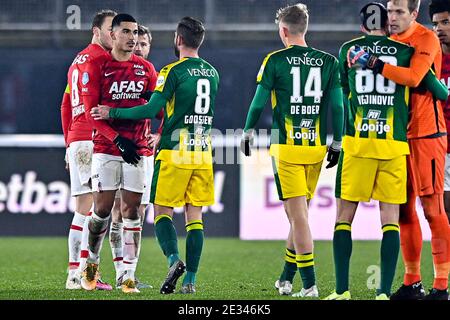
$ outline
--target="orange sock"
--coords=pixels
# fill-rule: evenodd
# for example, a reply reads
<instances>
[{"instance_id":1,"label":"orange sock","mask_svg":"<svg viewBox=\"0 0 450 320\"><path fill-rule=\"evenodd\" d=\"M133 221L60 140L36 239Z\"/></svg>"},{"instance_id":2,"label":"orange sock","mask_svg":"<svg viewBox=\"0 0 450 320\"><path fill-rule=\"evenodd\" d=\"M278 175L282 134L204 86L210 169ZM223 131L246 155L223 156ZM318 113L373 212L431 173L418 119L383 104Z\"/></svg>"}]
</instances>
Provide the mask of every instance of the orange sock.
<instances>
[{"instance_id":1,"label":"orange sock","mask_svg":"<svg viewBox=\"0 0 450 320\"><path fill-rule=\"evenodd\" d=\"M420 261L418 262L412 262L404 261L405 267L405 271L403 283L408 286L420 281L421 281L420 266Z\"/></svg>"},{"instance_id":2,"label":"orange sock","mask_svg":"<svg viewBox=\"0 0 450 320\"><path fill-rule=\"evenodd\" d=\"M425 214L430 226L432 237L431 243L432 249L433 260L435 271L435 278L433 287L437 289L442 290L447 288L448 276L450 265L450 230L443 202L443 196L438 194L427 196L421 198Z\"/></svg>"},{"instance_id":3,"label":"orange sock","mask_svg":"<svg viewBox=\"0 0 450 320\"><path fill-rule=\"evenodd\" d=\"M420 269L420 263L422 247L422 234L420 225L415 207L415 203L416 197L408 195L408 202L405 204L400 206L400 218L399 222L400 226L400 231L401 249L403 260L405 266L404 285L410 285L421 280Z\"/></svg>"},{"instance_id":4,"label":"orange sock","mask_svg":"<svg viewBox=\"0 0 450 320\"><path fill-rule=\"evenodd\" d=\"M448 289L448 279L446 278L435 278L433 282L433 288L440 290L444 290Z\"/></svg>"}]
</instances>

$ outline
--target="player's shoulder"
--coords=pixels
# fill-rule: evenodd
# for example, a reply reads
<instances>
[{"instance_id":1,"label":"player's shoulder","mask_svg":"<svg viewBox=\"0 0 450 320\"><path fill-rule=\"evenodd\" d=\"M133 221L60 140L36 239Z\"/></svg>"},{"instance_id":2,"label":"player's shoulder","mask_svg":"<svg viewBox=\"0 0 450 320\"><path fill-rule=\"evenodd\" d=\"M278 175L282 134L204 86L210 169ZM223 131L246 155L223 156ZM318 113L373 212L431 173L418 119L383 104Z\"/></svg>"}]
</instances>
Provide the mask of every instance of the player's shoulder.
<instances>
[{"instance_id":1,"label":"player's shoulder","mask_svg":"<svg viewBox=\"0 0 450 320\"><path fill-rule=\"evenodd\" d=\"M108 57L109 56L109 52L102 48L100 45L96 44L89 44L80 54L82 53L87 55L87 60L88 62L100 59L104 59Z\"/></svg>"},{"instance_id":2,"label":"player's shoulder","mask_svg":"<svg viewBox=\"0 0 450 320\"><path fill-rule=\"evenodd\" d=\"M332 62L338 61L337 60L337 58L332 54L328 52L316 48L310 47L311 51L321 59L325 61Z\"/></svg>"},{"instance_id":3,"label":"player's shoulder","mask_svg":"<svg viewBox=\"0 0 450 320\"><path fill-rule=\"evenodd\" d=\"M347 48L349 48L355 45L357 45L365 41L365 37L364 36L360 36L362 37L355 38L345 42L342 44L340 49L342 52L342 49Z\"/></svg>"},{"instance_id":4,"label":"player's shoulder","mask_svg":"<svg viewBox=\"0 0 450 320\"><path fill-rule=\"evenodd\" d=\"M425 26L417 22L417 26L413 36L419 42L426 42L428 45L433 43L434 44L438 46L440 46L439 40L436 34L431 30Z\"/></svg>"},{"instance_id":5,"label":"player's shoulder","mask_svg":"<svg viewBox=\"0 0 450 320\"><path fill-rule=\"evenodd\" d=\"M97 50L96 49L95 54L90 54L88 58L88 62L91 63L100 65L107 62L112 60L112 57L110 52L104 50L102 51Z\"/></svg>"},{"instance_id":6,"label":"player's shoulder","mask_svg":"<svg viewBox=\"0 0 450 320\"><path fill-rule=\"evenodd\" d=\"M104 55L108 53L108 51L104 49L104 48L97 44L91 44L86 47L86 50L94 56L100 56Z\"/></svg>"},{"instance_id":7,"label":"player's shoulder","mask_svg":"<svg viewBox=\"0 0 450 320\"><path fill-rule=\"evenodd\" d=\"M164 75L168 75L169 73L174 72L180 69L185 66L185 63L189 60L186 58L184 58L177 61L171 63L165 66L160 70L160 74Z\"/></svg>"},{"instance_id":8,"label":"player's shoulder","mask_svg":"<svg viewBox=\"0 0 450 320\"><path fill-rule=\"evenodd\" d=\"M207 69L211 70L209 73L208 72L209 76L217 81L217 84L220 80L220 75L218 71L212 64L205 60L201 58L200 59L200 65L202 69Z\"/></svg>"},{"instance_id":9,"label":"player's shoulder","mask_svg":"<svg viewBox=\"0 0 450 320\"><path fill-rule=\"evenodd\" d=\"M406 43L403 43L394 39L389 37L387 40L386 44L389 48L388 49L388 53L390 52L395 55L399 54L401 55L405 54L408 55L412 55L415 51L414 47L413 47Z\"/></svg>"},{"instance_id":10,"label":"player's shoulder","mask_svg":"<svg viewBox=\"0 0 450 320\"><path fill-rule=\"evenodd\" d=\"M74 59L69 70L72 69L82 69L89 66L92 62L97 65L101 64L100 62L104 57L108 55L108 52L98 45L90 44L85 48L78 53Z\"/></svg>"},{"instance_id":11,"label":"player's shoulder","mask_svg":"<svg viewBox=\"0 0 450 320\"><path fill-rule=\"evenodd\" d=\"M423 25L419 23L417 23L417 26L414 34L417 36L431 36L436 34L430 29Z\"/></svg>"},{"instance_id":12,"label":"player's shoulder","mask_svg":"<svg viewBox=\"0 0 450 320\"><path fill-rule=\"evenodd\" d=\"M201 64L205 64L209 69L213 69L217 75L219 74L216 68L209 62L208 61L201 58L200 61Z\"/></svg>"},{"instance_id":13,"label":"player's shoulder","mask_svg":"<svg viewBox=\"0 0 450 320\"><path fill-rule=\"evenodd\" d=\"M413 47L406 43L404 43L393 38L389 37L387 39L388 42L397 46L398 47L408 49L413 49Z\"/></svg>"},{"instance_id":14,"label":"player's shoulder","mask_svg":"<svg viewBox=\"0 0 450 320\"><path fill-rule=\"evenodd\" d=\"M290 47L279 49L272 51L266 54L265 59L267 61L272 58L275 59L280 58L278 57L283 57L287 54L286 53L292 50L293 46L290 46Z\"/></svg>"},{"instance_id":15,"label":"player's shoulder","mask_svg":"<svg viewBox=\"0 0 450 320\"><path fill-rule=\"evenodd\" d=\"M152 72L156 72L155 69L154 65L149 61L145 59L142 57L138 56L134 54L133 55L133 62L137 63L138 64L142 64L145 69Z\"/></svg>"}]
</instances>

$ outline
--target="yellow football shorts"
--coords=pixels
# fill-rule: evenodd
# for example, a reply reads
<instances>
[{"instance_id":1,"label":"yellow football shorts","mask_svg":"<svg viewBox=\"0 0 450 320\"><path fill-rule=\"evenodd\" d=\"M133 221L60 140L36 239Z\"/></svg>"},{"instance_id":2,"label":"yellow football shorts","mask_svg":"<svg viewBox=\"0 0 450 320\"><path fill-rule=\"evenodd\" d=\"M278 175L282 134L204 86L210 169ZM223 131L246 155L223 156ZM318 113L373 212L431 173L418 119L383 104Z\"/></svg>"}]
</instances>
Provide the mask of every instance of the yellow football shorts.
<instances>
[{"instance_id":1,"label":"yellow football shorts","mask_svg":"<svg viewBox=\"0 0 450 320\"><path fill-rule=\"evenodd\" d=\"M272 157L272 163L279 199L282 200L302 196L306 196L308 200L313 197L320 173L322 164L322 161L314 164L294 164Z\"/></svg>"},{"instance_id":2,"label":"yellow football shorts","mask_svg":"<svg viewBox=\"0 0 450 320\"><path fill-rule=\"evenodd\" d=\"M158 205L170 207L180 207L186 204L191 204L195 206L208 206L214 204L214 179L212 166L207 169L188 169L177 167L165 161L157 160L155 162L151 188L151 195L150 202Z\"/></svg>"},{"instance_id":3,"label":"yellow football shorts","mask_svg":"<svg viewBox=\"0 0 450 320\"><path fill-rule=\"evenodd\" d=\"M356 157L346 154L342 150L339 161L336 178L336 187L335 192L336 198L340 198L345 200L359 202L367 202L372 199L391 204L401 204L406 202L407 198L406 192L407 188L407 173L406 156L404 155L388 160L384 160Z\"/></svg>"}]
</instances>

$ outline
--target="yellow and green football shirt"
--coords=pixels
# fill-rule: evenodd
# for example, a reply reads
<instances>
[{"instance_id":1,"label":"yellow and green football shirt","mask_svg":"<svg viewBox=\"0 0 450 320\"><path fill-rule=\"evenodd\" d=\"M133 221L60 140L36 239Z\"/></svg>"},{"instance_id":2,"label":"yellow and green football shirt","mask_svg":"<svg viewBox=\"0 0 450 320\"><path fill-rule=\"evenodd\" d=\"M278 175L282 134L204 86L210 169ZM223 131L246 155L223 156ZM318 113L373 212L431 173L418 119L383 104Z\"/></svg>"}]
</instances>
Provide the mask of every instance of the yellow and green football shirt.
<instances>
[{"instance_id":1,"label":"yellow and green football shirt","mask_svg":"<svg viewBox=\"0 0 450 320\"><path fill-rule=\"evenodd\" d=\"M330 102L330 93L333 89L340 88L338 60L332 55L313 48L294 45L268 54L264 60L257 76L257 83L271 92L273 122L272 122L270 154L274 157L290 163L307 164L317 163L323 160L327 150L326 142L327 132L327 120L328 106Z\"/></svg>"},{"instance_id":2,"label":"yellow and green football shirt","mask_svg":"<svg viewBox=\"0 0 450 320\"><path fill-rule=\"evenodd\" d=\"M211 168L212 162L212 150L210 133L213 121L215 101L219 83L219 75L216 69L202 58L185 58L166 66L160 71L155 91L161 94L167 101L164 110L164 122L160 145L156 159L166 161L178 167L196 169Z\"/></svg>"},{"instance_id":3,"label":"yellow and green football shirt","mask_svg":"<svg viewBox=\"0 0 450 320\"><path fill-rule=\"evenodd\" d=\"M364 70L360 68L349 68L347 64L347 53L350 47L359 46L368 53L375 55L384 61L396 66L408 67L414 49L406 45L383 36L376 36L368 35L345 43L340 50L340 76L344 94L347 98L346 104L346 126L343 147L345 153L353 156L378 159L392 159L402 155L410 154L406 136L408 119L409 88L395 83L385 78L380 74L375 74L370 70Z\"/></svg>"}]
</instances>

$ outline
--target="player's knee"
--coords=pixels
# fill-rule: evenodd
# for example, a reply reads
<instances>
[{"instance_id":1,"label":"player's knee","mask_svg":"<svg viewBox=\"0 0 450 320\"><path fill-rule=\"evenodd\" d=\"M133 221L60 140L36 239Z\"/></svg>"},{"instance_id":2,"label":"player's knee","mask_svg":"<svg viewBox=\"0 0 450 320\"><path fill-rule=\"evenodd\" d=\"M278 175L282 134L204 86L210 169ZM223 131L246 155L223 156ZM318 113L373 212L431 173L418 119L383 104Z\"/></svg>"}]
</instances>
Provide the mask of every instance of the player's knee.
<instances>
[{"instance_id":1,"label":"player's knee","mask_svg":"<svg viewBox=\"0 0 450 320\"><path fill-rule=\"evenodd\" d=\"M438 195L427 195L429 196L424 196L420 197L423 208L425 216L429 223L433 223L436 219L440 219L440 216L444 213L444 209L443 202L440 196Z\"/></svg>"},{"instance_id":2,"label":"player's knee","mask_svg":"<svg viewBox=\"0 0 450 320\"><path fill-rule=\"evenodd\" d=\"M398 205L387 204L385 203L380 203L380 209L381 221L382 225L389 224L397 224L399 220L399 214Z\"/></svg>"},{"instance_id":3,"label":"player's knee","mask_svg":"<svg viewBox=\"0 0 450 320\"><path fill-rule=\"evenodd\" d=\"M102 218L105 218L109 216L111 212L111 209L110 209L105 206L100 206L98 205L95 210L96 215Z\"/></svg>"},{"instance_id":4,"label":"player's knee","mask_svg":"<svg viewBox=\"0 0 450 320\"><path fill-rule=\"evenodd\" d=\"M419 220L417 216L404 216L400 215L399 219L399 223L400 225L415 224L419 223Z\"/></svg>"},{"instance_id":5,"label":"player's knee","mask_svg":"<svg viewBox=\"0 0 450 320\"><path fill-rule=\"evenodd\" d=\"M139 204L133 205L128 204L124 204L122 208L122 218L131 219L133 219L134 220L139 218L139 212L138 214L139 208Z\"/></svg>"},{"instance_id":6,"label":"player's knee","mask_svg":"<svg viewBox=\"0 0 450 320\"><path fill-rule=\"evenodd\" d=\"M289 220L292 226L293 225L301 225L308 224L308 219L307 215L300 213L296 213L298 214L292 214L289 216Z\"/></svg>"},{"instance_id":7,"label":"player's knee","mask_svg":"<svg viewBox=\"0 0 450 320\"><path fill-rule=\"evenodd\" d=\"M414 208L406 204L400 206L399 215L399 223L404 225L405 224L414 224L419 222L417 214Z\"/></svg>"}]
</instances>

